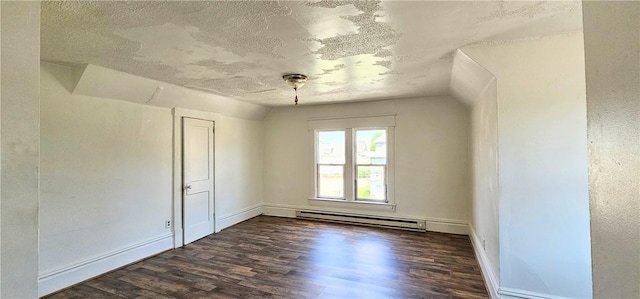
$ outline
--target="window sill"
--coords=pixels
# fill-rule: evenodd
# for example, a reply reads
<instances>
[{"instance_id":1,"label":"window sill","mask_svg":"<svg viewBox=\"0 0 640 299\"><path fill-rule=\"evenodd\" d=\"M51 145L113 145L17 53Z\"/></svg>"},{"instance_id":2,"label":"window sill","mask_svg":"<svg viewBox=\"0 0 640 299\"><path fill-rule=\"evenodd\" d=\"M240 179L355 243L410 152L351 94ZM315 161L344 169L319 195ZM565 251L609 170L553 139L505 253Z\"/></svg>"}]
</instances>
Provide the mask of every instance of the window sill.
<instances>
[{"instance_id":1,"label":"window sill","mask_svg":"<svg viewBox=\"0 0 640 299\"><path fill-rule=\"evenodd\" d=\"M308 198L309 205L314 206L328 207L343 208L348 208L364 210L389 211L396 212L396 205L391 203L370 202L356 201L348 201L336 199L314 198Z\"/></svg>"}]
</instances>

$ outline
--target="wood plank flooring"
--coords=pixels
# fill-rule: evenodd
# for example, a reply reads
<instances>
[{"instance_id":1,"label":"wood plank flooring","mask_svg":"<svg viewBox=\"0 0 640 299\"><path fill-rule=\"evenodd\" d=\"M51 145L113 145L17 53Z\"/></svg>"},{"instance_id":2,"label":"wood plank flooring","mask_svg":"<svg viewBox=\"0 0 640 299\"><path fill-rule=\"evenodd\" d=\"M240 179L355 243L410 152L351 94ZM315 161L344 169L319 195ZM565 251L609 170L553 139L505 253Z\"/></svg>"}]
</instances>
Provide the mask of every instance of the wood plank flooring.
<instances>
[{"instance_id":1,"label":"wood plank flooring","mask_svg":"<svg viewBox=\"0 0 640 299\"><path fill-rule=\"evenodd\" d=\"M47 297L51 299L76 298L314 298L488 298L469 238L465 236L429 232L423 233L263 216L258 216L181 248L169 251L85 282Z\"/></svg>"}]
</instances>

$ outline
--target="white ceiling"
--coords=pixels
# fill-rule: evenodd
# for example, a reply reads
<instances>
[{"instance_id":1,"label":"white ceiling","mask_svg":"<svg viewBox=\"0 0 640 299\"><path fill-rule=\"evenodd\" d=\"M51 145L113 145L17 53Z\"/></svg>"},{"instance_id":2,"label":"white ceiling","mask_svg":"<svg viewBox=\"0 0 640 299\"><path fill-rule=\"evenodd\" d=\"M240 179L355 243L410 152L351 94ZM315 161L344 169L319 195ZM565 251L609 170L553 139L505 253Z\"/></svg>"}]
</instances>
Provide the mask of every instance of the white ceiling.
<instances>
[{"instance_id":1,"label":"white ceiling","mask_svg":"<svg viewBox=\"0 0 640 299\"><path fill-rule=\"evenodd\" d=\"M452 61L455 50L467 45L482 43L499 43L509 40L560 34L582 30L581 2L577 1L523 2L486 1L482 2L371 1L197 2L100 2L42 2L41 21L41 58L48 61L94 64L140 76L258 104L272 106L293 104L294 91L280 79L283 74L293 72L310 76L309 82L299 90L300 104L442 95L448 94Z\"/></svg>"}]
</instances>

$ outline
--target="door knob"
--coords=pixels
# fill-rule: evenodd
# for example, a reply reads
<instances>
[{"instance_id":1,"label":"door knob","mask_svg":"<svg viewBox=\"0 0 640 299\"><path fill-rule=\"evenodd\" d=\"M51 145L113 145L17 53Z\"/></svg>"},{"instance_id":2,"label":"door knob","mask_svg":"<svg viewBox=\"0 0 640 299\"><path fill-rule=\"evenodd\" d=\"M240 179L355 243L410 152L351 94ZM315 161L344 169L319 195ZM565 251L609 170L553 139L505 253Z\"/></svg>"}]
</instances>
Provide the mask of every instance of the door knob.
<instances>
[{"instance_id":1,"label":"door knob","mask_svg":"<svg viewBox=\"0 0 640 299\"><path fill-rule=\"evenodd\" d=\"M184 187L185 190L190 190L191 189L191 185L190 184L186 184Z\"/></svg>"}]
</instances>

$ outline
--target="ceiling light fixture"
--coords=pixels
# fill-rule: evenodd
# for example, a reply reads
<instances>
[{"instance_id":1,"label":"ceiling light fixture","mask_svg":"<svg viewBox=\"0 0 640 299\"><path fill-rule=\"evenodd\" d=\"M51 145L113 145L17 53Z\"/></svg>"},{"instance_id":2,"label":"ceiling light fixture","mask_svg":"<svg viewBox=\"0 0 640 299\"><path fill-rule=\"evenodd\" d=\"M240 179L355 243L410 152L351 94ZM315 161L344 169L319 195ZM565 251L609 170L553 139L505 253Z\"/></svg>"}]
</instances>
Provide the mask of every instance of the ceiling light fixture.
<instances>
[{"instance_id":1,"label":"ceiling light fixture","mask_svg":"<svg viewBox=\"0 0 640 299\"><path fill-rule=\"evenodd\" d=\"M295 97L295 105L298 105L297 89L305 84L307 80L307 76L306 75L298 74L287 74L282 76L282 77L286 83L293 87L296 94Z\"/></svg>"}]
</instances>

